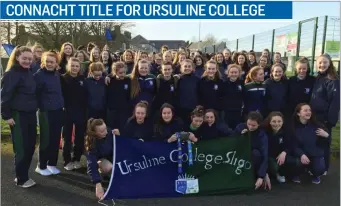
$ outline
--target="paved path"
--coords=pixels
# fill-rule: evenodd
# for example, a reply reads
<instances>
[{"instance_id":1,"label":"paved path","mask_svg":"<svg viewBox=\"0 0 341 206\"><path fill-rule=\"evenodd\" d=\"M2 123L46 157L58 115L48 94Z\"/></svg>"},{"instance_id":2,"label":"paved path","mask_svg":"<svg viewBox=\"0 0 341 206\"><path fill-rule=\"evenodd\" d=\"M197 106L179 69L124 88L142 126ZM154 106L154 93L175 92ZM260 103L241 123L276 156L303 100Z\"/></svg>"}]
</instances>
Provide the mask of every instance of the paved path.
<instances>
[{"instance_id":1,"label":"paved path","mask_svg":"<svg viewBox=\"0 0 341 206\"><path fill-rule=\"evenodd\" d=\"M340 205L340 167L339 160L333 161L331 170L327 176L322 178L322 183L319 185L314 185L307 179L305 183L298 185L291 183L280 185L275 185L272 191L268 192L256 192L251 195L235 195L188 198L147 199L139 200L116 201L116 206L120 205L135 206L183 206L223 206L227 205L240 206L299 206L336 206ZM2 152L1 157L1 206L27 205L48 206L64 206L68 205L76 206L99 205L94 195L94 187L90 182L87 176L81 172L64 172L58 176L50 177L42 177L33 172L37 163L36 156L31 166L31 176L39 185L29 189L18 188L14 183L13 155Z\"/></svg>"}]
</instances>

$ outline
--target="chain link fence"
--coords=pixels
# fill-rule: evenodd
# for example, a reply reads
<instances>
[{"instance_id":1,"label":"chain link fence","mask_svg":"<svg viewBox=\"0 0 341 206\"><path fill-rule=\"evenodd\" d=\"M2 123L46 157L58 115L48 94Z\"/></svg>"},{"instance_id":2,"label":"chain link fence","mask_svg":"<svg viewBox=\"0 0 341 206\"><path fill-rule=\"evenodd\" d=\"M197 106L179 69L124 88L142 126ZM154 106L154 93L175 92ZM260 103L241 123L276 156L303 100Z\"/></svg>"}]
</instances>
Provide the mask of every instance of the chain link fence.
<instances>
[{"instance_id":1,"label":"chain link fence","mask_svg":"<svg viewBox=\"0 0 341 206\"><path fill-rule=\"evenodd\" d=\"M316 58L323 53L328 53L332 58L334 65L338 70L340 67L340 18L331 16L321 16L312 18L298 22L298 23L275 29L257 34L250 35L239 39L228 41L226 43L226 47L222 48L215 45L208 45L200 49L203 51L209 53L213 53L220 52L227 48L233 51L240 51L244 50L247 51L254 50L258 55L258 58L263 49L269 49L271 53L280 52L282 56L282 60L288 65L288 71L292 70L297 59L304 56L310 60L310 66L316 70Z\"/></svg>"}]
</instances>

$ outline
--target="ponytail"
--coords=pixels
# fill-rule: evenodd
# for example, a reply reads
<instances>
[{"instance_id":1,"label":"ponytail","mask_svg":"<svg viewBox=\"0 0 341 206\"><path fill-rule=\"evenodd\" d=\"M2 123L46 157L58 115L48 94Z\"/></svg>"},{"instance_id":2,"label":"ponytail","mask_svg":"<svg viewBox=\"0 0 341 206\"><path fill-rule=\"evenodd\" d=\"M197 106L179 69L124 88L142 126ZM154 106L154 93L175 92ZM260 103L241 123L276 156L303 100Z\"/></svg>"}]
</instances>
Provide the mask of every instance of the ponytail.
<instances>
[{"instance_id":1,"label":"ponytail","mask_svg":"<svg viewBox=\"0 0 341 206\"><path fill-rule=\"evenodd\" d=\"M95 146L96 140L96 127L104 124L104 121L101 119L90 118L87 122L87 130L85 140L85 151L88 152L92 150Z\"/></svg>"}]
</instances>

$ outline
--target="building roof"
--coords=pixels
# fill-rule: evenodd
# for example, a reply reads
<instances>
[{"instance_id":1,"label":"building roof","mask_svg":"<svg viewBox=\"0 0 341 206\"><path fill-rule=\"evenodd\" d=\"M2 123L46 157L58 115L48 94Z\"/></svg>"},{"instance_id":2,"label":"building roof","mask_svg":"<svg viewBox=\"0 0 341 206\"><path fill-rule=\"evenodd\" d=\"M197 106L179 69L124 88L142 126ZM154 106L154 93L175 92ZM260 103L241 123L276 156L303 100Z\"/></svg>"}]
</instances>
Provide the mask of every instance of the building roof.
<instances>
[{"instance_id":1,"label":"building roof","mask_svg":"<svg viewBox=\"0 0 341 206\"><path fill-rule=\"evenodd\" d=\"M133 39L132 37L131 44L137 45L140 44L149 44L150 42L142 36L140 35L135 36Z\"/></svg>"},{"instance_id":2,"label":"building roof","mask_svg":"<svg viewBox=\"0 0 341 206\"><path fill-rule=\"evenodd\" d=\"M186 47L187 45L186 41L180 40L149 40L150 44L152 44L156 49L160 49L163 45L167 45L169 48L170 49L179 49L179 47Z\"/></svg>"}]
</instances>

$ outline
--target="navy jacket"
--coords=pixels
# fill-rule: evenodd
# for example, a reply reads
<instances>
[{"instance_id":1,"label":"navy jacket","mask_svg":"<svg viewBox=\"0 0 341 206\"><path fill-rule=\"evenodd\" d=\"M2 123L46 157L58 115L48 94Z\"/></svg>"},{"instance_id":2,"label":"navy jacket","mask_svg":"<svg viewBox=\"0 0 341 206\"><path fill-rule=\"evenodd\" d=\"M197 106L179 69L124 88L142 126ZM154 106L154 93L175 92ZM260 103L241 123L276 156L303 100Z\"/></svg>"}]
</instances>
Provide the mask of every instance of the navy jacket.
<instances>
[{"instance_id":1,"label":"navy jacket","mask_svg":"<svg viewBox=\"0 0 341 206\"><path fill-rule=\"evenodd\" d=\"M90 151L85 153L85 155L87 159L87 172L90 177L93 184L96 184L101 182L101 175L99 174L98 167L98 160L104 158L110 161L113 157L113 136L112 131L108 130L108 133L106 137L102 139L96 139L95 142L94 146Z\"/></svg>"},{"instance_id":2,"label":"navy jacket","mask_svg":"<svg viewBox=\"0 0 341 206\"><path fill-rule=\"evenodd\" d=\"M316 131L319 127L318 126L311 123L304 125L300 123L299 122L295 129L294 130L297 143L296 146L294 150L297 157L301 157L304 153L307 157L324 157L324 149L327 145L328 141L328 138L320 137L316 135Z\"/></svg>"},{"instance_id":3,"label":"navy jacket","mask_svg":"<svg viewBox=\"0 0 341 206\"><path fill-rule=\"evenodd\" d=\"M163 123L160 125L155 125L155 129L154 138L157 140L166 141L175 133L183 131L183 123L181 119L175 118L177 119L173 119L171 122L167 123Z\"/></svg>"},{"instance_id":4,"label":"navy jacket","mask_svg":"<svg viewBox=\"0 0 341 206\"><path fill-rule=\"evenodd\" d=\"M9 71L5 72L3 77L1 80L1 112L3 120L7 120L12 118L12 110L30 112L35 112L37 109L36 84L32 72L28 69L23 68L19 65L14 65Z\"/></svg>"},{"instance_id":5,"label":"navy jacket","mask_svg":"<svg viewBox=\"0 0 341 206\"><path fill-rule=\"evenodd\" d=\"M222 109L222 105L223 87L223 82L221 79L215 80L210 80L206 77L204 77L199 81L198 88L198 95L199 105L201 105L206 109L214 109L218 111Z\"/></svg>"},{"instance_id":6,"label":"navy jacket","mask_svg":"<svg viewBox=\"0 0 341 206\"><path fill-rule=\"evenodd\" d=\"M178 62L177 64L173 64L172 69L173 67L173 74L181 74L181 66Z\"/></svg>"},{"instance_id":7,"label":"navy jacket","mask_svg":"<svg viewBox=\"0 0 341 206\"><path fill-rule=\"evenodd\" d=\"M85 84L85 80L84 76L80 75L76 77L72 77L70 74L66 73L66 74L62 75L62 82L61 80L62 86L62 90L66 109L83 109L87 108L87 92Z\"/></svg>"},{"instance_id":8,"label":"navy jacket","mask_svg":"<svg viewBox=\"0 0 341 206\"><path fill-rule=\"evenodd\" d=\"M240 111L242 110L243 100L243 95L244 85L242 80L237 80L234 82L230 81L229 77L224 83L223 81L223 95L222 93L223 99L223 110L228 111Z\"/></svg>"},{"instance_id":9,"label":"navy jacket","mask_svg":"<svg viewBox=\"0 0 341 206\"><path fill-rule=\"evenodd\" d=\"M143 101L147 101L150 107L151 105L156 93L156 81L155 76L151 75L148 75L144 77L138 77L138 79L140 87L140 91L138 95L133 99L132 100L132 104L133 106L137 104L138 102Z\"/></svg>"},{"instance_id":10,"label":"navy jacket","mask_svg":"<svg viewBox=\"0 0 341 206\"><path fill-rule=\"evenodd\" d=\"M284 79L279 81L276 81L272 79L268 79L264 82L266 89L266 95L265 97L267 114L273 111L279 111L283 113L287 111L286 109L287 107L287 98L286 98L288 86L287 80Z\"/></svg>"},{"instance_id":11,"label":"navy jacket","mask_svg":"<svg viewBox=\"0 0 341 206\"><path fill-rule=\"evenodd\" d=\"M258 63L256 61L252 63L250 62L248 62L249 67L250 69L256 66L258 66Z\"/></svg>"},{"instance_id":12,"label":"navy jacket","mask_svg":"<svg viewBox=\"0 0 341 206\"><path fill-rule=\"evenodd\" d=\"M60 65L59 63L60 69L58 70L61 74L65 74L66 72L67 60L65 59L63 60L61 60Z\"/></svg>"},{"instance_id":13,"label":"navy jacket","mask_svg":"<svg viewBox=\"0 0 341 206\"><path fill-rule=\"evenodd\" d=\"M127 70L126 74L131 74L134 68L134 62L128 62L130 63L126 63Z\"/></svg>"},{"instance_id":14,"label":"navy jacket","mask_svg":"<svg viewBox=\"0 0 341 206\"><path fill-rule=\"evenodd\" d=\"M124 79L120 80L115 77L110 77L110 82L108 86L107 87L107 93L106 91L107 97L107 108L111 110L128 110L130 107L130 99L131 83L131 79L128 77L124 77Z\"/></svg>"},{"instance_id":15,"label":"navy jacket","mask_svg":"<svg viewBox=\"0 0 341 206\"><path fill-rule=\"evenodd\" d=\"M222 137L226 137L231 135L235 132L229 128L225 123L221 122L216 122L218 123L215 123L210 126L206 123L203 123L202 127L201 125L203 132L203 134L200 140L208 140L217 138Z\"/></svg>"},{"instance_id":16,"label":"navy jacket","mask_svg":"<svg viewBox=\"0 0 341 206\"><path fill-rule=\"evenodd\" d=\"M201 64L201 66L196 66L194 73L198 78L201 78L204 72L204 68Z\"/></svg>"},{"instance_id":17,"label":"navy jacket","mask_svg":"<svg viewBox=\"0 0 341 206\"><path fill-rule=\"evenodd\" d=\"M257 175L259 178L263 178L265 177L268 165L268 138L265 132L261 129L257 129L256 131L251 132L251 140L252 150L258 150L262 156L262 161L258 171L257 170ZM235 132L240 135L242 130L247 129L247 127L246 123L242 123L237 126Z\"/></svg>"},{"instance_id":18,"label":"navy jacket","mask_svg":"<svg viewBox=\"0 0 341 206\"><path fill-rule=\"evenodd\" d=\"M128 119L128 120L125 126L122 136L128 137L131 138L142 139L146 141L152 140L153 138L153 122L149 119L147 118L144 122L143 124L138 124L136 120L137 119Z\"/></svg>"},{"instance_id":19,"label":"navy jacket","mask_svg":"<svg viewBox=\"0 0 341 206\"><path fill-rule=\"evenodd\" d=\"M340 91L339 89L340 85L339 80L329 80L325 74L319 74L315 82L310 103L313 111L320 122L329 124L327 126L335 126L339 118L340 104Z\"/></svg>"},{"instance_id":20,"label":"navy jacket","mask_svg":"<svg viewBox=\"0 0 341 206\"><path fill-rule=\"evenodd\" d=\"M39 109L43 111L54 110L60 109L64 107L64 98L62 92L60 74L58 71L49 71L44 68L45 69L39 69L37 73L33 74L37 85L37 96Z\"/></svg>"},{"instance_id":21,"label":"navy jacket","mask_svg":"<svg viewBox=\"0 0 341 206\"><path fill-rule=\"evenodd\" d=\"M276 158L281 152L285 151L287 155L291 154L293 150L293 146L294 144L293 139L289 133L283 127L276 133L274 133L271 129L266 131L266 133L268 137L268 153L269 157Z\"/></svg>"},{"instance_id":22,"label":"navy jacket","mask_svg":"<svg viewBox=\"0 0 341 206\"><path fill-rule=\"evenodd\" d=\"M315 80L315 77L311 76L307 76L305 79L301 80L296 76L292 76L288 81L288 89L287 100L288 108L291 113L293 113L296 107L299 103L309 103L311 98L311 95L313 88Z\"/></svg>"},{"instance_id":23,"label":"navy jacket","mask_svg":"<svg viewBox=\"0 0 341 206\"><path fill-rule=\"evenodd\" d=\"M250 68L247 62L246 62L242 65L238 65L241 66L243 74L241 78L244 80L246 79L246 77L250 70Z\"/></svg>"},{"instance_id":24,"label":"navy jacket","mask_svg":"<svg viewBox=\"0 0 341 206\"><path fill-rule=\"evenodd\" d=\"M98 80L96 80L92 77L90 77L85 80L86 84L85 84L87 92L88 106L88 108L93 110L100 111L106 110L106 88L105 81L103 77Z\"/></svg>"},{"instance_id":25,"label":"navy jacket","mask_svg":"<svg viewBox=\"0 0 341 206\"><path fill-rule=\"evenodd\" d=\"M177 103L179 108L192 110L193 109L198 105L198 83L200 79L193 73L192 74L186 75L180 75L180 78L178 84L178 88Z\"/></svg>"},{"instance_id":26,"label":"navy jacket","mask_svg":"<svg viewBox=\"0 0 341 206\"><path fill-rule=\"evenodd\" d=\"M265 97L266 93L265 84L260 83L250 82L251 83L247 83L244 88L244 99L243 97L244 103L244 108L243 110L244 114L247 114L252 111L257 111L263 114L264 114L265 108Z\"/></svg>"},{"instance_id":27,"label":"navy jacket","mask_svg":"<svg viewBox=\"0 0 341 206\"><path fill-rule=\"evenodd\" d=\"M266 79L270 78L271 68L270 64L269 66L268 64L264 69L264 80L268 80Z\"/></svg>"},{"instance_id":28,"label":"navy jacket","mask_svg":"<svg viewBox=\"0 0 341 206\"><path fill-rule=\"evenodd\" d=\"M225 72L227 68L227 66L224 62L219 64L218 62L218 68L223 80L226 80L226 77Z\"/></svg>"},{"instance_id":29,"label":"navy jacket","mask_svg":"<svg viewBox=\"0 0 341 206\"><path fill-rule=\"evenodd\" d=\"M38 60L32 63L30 70L31 70L34 75L40 68L41 66L41 59Z\"/></svg>"},{"instance_id":30,"label":"navy jacket","mask_svg":"<svg viewBox=\"0 0 341 206\"><path fill-rule=\"evenodd\" d=\"M150 69L150 73L154 75L154 76L158 76L161 72L160 73L161 67L161 65L154 63L152 63Z\"/></svg>"},{"instance_id":31,"label":"navy jacket","mask_svg":"<svg viewBox=\"0 0 341 206\"><path fill-rule=\"evenodd\" d=\"M159 83L153 104L154 109L159 110L161 106L165 103L168 103L172 105L173 106L175 106L176 102L176 98L178 79L180 79L176 76L172 76L171 79L167 80L164 79L163 75L158 75L156 82L160 82ZM176 78L177 80L174 79Z\"/></svg>"}]
</instances>

